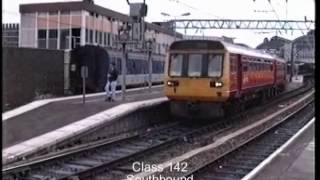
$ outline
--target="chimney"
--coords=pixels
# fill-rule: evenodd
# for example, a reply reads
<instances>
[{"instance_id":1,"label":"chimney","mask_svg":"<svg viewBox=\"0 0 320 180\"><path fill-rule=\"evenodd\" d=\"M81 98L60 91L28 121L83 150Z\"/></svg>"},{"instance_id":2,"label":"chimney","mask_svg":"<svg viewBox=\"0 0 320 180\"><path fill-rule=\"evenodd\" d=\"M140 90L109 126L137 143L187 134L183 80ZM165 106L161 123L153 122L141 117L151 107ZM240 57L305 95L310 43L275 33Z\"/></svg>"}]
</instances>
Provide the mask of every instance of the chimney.
<instances>
[{"instance_id":1,"label":"chimney","mask_svg":"<svg viewBox=\"0 0 320 180\"><path fill-rule=\"evenodd\" d=\"M91 4L94 4L94 0L83 0L83 2Z\"/></svg>"}]
</instances>

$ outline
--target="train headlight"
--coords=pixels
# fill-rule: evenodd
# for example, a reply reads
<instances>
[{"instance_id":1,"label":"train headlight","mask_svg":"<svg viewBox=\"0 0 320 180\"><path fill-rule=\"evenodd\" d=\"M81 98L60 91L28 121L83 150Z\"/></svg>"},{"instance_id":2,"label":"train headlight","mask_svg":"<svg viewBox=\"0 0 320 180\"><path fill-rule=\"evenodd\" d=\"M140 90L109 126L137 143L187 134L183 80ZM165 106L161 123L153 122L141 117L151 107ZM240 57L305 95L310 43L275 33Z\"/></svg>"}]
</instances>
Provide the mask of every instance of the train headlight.
<instances>
[{"instance_id":1,"label":"train headlight","mask_svg":"<svg viewBox=\"0 0 320 180\"><path fill-rule=\"evenodd\" d=\"M222 87L223 85L223 83L221 82L215 82L215 87Z\"/></svg>"},{"instance_id":2,"label":"train headlight","mask_svg":"<svg viewBox=\"0 0 320 180\"><path fill-rule=\"evenodd\" d=\"M167 85L169 86L173 86L175 84L171 81L167 81Z\"/></svg>"},{"instance_id":3,"label":"train headlight","mask_svg":"<svg viewBox=\"0 0 320 180\"><path fill-rule=\"evenodd\" d=\"M173 86L177 86L180 84L178 83L180 82L176 81L169 80L168 82L167 80L167 85L171 87Z\"/></svg>"},{"instance_id":4,"label":"train headlight","mask_svg":"<svg viewBox=\"0 0 320 180\"><path fill-rule=\"evenodd\" d=\"M219 81L211 81L210 83L210 87L218 87L218 88L223 86L223 83Z\"/></svg>"}]
</instances>

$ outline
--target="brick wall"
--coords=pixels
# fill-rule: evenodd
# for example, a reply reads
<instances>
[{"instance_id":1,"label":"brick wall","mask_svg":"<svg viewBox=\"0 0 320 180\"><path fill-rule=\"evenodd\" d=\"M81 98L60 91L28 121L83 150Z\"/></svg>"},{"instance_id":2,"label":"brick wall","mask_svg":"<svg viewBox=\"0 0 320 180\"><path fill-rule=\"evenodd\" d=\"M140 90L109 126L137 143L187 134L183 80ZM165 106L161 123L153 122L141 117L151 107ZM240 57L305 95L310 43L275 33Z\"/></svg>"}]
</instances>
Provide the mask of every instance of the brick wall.
<instances>
[{"instance_id":1,"label":"brick wall","mask_svg":"<svg viewBox=\"0 0 320 180\"><path fill-rule=\"evenodd\" d=\"M51 50L28 48L20 48L8 47L3 49L2 61L3 69L2 83L3 87L2 98L2 111L14 108L30 102L38 98L42 95L52 96L63 95L64 81L64 52L60 50Z\"/></svg>"}]
</instances>

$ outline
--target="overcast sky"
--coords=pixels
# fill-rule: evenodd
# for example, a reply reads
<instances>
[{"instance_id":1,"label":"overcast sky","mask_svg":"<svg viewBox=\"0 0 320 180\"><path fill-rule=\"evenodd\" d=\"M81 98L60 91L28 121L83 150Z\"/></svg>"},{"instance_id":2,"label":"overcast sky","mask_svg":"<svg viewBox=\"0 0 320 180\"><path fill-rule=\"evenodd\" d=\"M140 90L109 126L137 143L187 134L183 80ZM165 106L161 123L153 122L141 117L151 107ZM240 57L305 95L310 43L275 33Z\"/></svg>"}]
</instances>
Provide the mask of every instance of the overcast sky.
<instances>
[{"instance_id":1,"label":"overcast sky","mask_svg":"<svg viewBox=\"0 0 320 180\"><path fill-rule=\"evenodd\" d=\"M178 15L188 12L192 15L183 18L191 18L214 19L218 18L241 19L273 19L304 20L305 15L310 20L315 20L315 7L314 0L288 0L287 4L285 0L270 0L271 4L266 0L183 0L146 0L148 7L148 14L146 19L148 22L159 21L166 21L171 19L174 17L165 17L161 15L161 11L174 16L180 16ZM262 42L265 37L269 38L276 35L275 31L240 30L210 30L200 31L191 30L187 31L187 35L205 35L234 37L236 42L248 44L252 47L255 47ZM4 23L20 21L19 14L19 4L35 3L76 1L80 0L2 0L3 16L3 21ZM126 0L94 0L95 4L126 14L129 14L129 7ZM279 31L277 35L291 40L306 33L301 31L289 32L285 33L283 30L280 35ZM130 0L130 2L143 2L143 0Z\"/></svg>"}]
</instances>

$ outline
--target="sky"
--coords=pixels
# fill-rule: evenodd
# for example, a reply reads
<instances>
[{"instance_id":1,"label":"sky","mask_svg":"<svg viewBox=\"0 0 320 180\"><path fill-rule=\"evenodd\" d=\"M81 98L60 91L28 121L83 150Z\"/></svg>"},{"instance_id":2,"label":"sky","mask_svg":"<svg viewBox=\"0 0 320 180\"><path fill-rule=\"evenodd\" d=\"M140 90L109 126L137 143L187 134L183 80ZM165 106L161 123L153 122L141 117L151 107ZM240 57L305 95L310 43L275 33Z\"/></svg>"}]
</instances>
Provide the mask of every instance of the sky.
<instances>
[{"instance_id":1,"label":"sky","mask_svg":"<svg viewBox=\"0 0 320 180\"><path fill-rule=\"evenodd\" d=\"M162 21L167 21L175 18L194 19L266 19L275 20L279 19L284 20L304 20L305 16L309 20L315 20L315 0L269 0L239 0L145 0L148 6L148 13L146 19L147 22ZM292 40L307 33L306 31L282 32L271 31L245 30L188 30L186 35L209 36L222 36L233 37L236 43L243 43L253 47L255 47L261 43L265 37L270 38L276 35ZM78 1L80 0L2 0L2 10L3 23L11 23L20 21L19 8L19 4L38 3L55 2ZM126 14L129 14L129 7L126 0L94 0L95 4ZM190 15L182 18L180 15L189 11ZM129 0L130 3L143 2L143 0ZM162 12L172 15L170 17L161 15ZM184 33L184 29L178 32Z\"/></svg>"}]
</instances>

